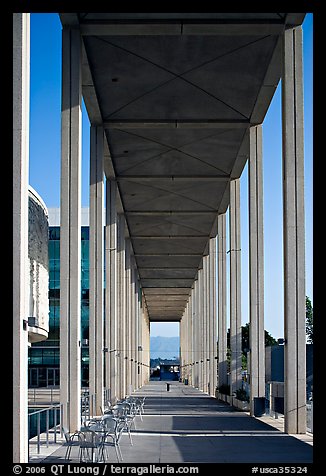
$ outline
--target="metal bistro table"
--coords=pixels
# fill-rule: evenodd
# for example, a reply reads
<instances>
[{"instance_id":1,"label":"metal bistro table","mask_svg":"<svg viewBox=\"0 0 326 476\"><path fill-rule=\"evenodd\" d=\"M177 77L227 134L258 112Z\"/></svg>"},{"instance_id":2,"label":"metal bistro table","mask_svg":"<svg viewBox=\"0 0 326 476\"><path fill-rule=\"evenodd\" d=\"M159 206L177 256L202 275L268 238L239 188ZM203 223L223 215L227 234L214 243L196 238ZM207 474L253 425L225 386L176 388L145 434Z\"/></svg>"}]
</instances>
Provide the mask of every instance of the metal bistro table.
<instances>
[{"instance_id":1,"label":"metal bistro table","mask_svg":"<svg viewBox=\"0 0 326 476\"><path fill-rule=\"evenodd\" d=\"M80 428L79 434L81 435L80 448L80 462L91 463L96 462L100 462L100 455L104 460L103 449L103 439L105 436L103 428L97 427L95 432L95 428L92 424L92 426L84 426Z\"/></svg>"},{"instance_id":2,"label":"metal bistro table","mask_svg":"<svg viewBox=\"0 0 326 476\"><path fill-rule=\"evenodd\" d=\"M100 420L94 420L89 422L88 426L81 427L80 432L82 435L84 441L82 441L80 446L81 450L80 457L80 462L106 462L109 456L108 452L108 448L114 445L118 462L122 461L122 456L119 444L117 431L118 421L113 417L109 418L105 417ZM91 454L90 456L89 450L91 450Z\"/></svg>"}]
</instances>

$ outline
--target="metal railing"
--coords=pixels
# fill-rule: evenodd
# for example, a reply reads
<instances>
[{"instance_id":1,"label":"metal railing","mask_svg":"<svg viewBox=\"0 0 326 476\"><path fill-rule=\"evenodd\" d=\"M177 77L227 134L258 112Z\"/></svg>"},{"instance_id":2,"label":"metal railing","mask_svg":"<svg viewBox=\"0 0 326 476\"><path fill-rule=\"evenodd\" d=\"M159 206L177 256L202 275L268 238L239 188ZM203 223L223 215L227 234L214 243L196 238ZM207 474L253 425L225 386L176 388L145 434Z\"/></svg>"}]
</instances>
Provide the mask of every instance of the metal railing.
<instances>
[{"instance_id":1,"label":"metal railing","mask_svg":"<svg viewBox=\"0 0 326 476\"><path fill-rule=\"evenodd\" d=\"M45 434L45 444L48 448L50 439L50 430L52 430L51 435L53 435L52 439L53 443L57 443L57 434L62 435L61 423L62 419L62 405L58 404L54 404L42 409L36 410L28 414L29 439L29 443L28 448L30 455L30 444L36 437L37 453L40 455L41 445L44 441L41 441L41 434ZM36 418L36 425L33 425L33 420L35 421ZM30 434L34 432L35 427L36 434Z\"/></svg>"},{"instance_id":2,"label":"metal railing","mask_svg":"<svg viewBox=\"0 0 326 476\"><path fill-rule=\"evenodd\" d=\"M40 403L44 403L53 405L59 403L60 401L60 389L58 388L54 388L50 387L52 388L29 388L28 391L28 399L29 403L33 403L37 404Z\"/></svg>"},{"instance_id":3,"label":"metal railing","mask_svg":"<svg viewBox=\"0 0 326 476\"><path fill-rule=\"evenodd\" d=\"M279 415L284 416L284 382L270 382L266 384L266 401L268 402L268 406L266 409L266 414L270 415L272 418L277 419ZM313 433L313 400L306 401L306 424L308 432Z\"/></svg>"},{"instance_id":4,"label":"metal railing","mask_svg":"<svg viewBox=\"0 0 326 476\"><path fill-rule=\"evenodd\" d=\"M90 417L91 412L90 405L89 390L85 388L83 388L81 394L81 425L84 425L85 423Z\"/></svg>"},{"instance_id":5,"label":"metal railing","mask_svg":"<svg viewBox=\"0 0 326 476\"><path fill-rule=\"evenodd\" d=\"M88 388L84 387L81 392L81 424L84 424L86 420L91 418L97 416L96 407L96 395L90 393ZM104 408L110 406L110 388L103 388L103 402Z\"/></svg>"},{"instance_id":6,"label":"metal railing","mask_svg":"<svg viewBox=\"0 0 326 476\"><path fill-rule=\"evenodd\" d=\"M307 417L307 431L311 433L313 433L313 401L309 401L306 405Z\"/></svg>"}]
</instances>

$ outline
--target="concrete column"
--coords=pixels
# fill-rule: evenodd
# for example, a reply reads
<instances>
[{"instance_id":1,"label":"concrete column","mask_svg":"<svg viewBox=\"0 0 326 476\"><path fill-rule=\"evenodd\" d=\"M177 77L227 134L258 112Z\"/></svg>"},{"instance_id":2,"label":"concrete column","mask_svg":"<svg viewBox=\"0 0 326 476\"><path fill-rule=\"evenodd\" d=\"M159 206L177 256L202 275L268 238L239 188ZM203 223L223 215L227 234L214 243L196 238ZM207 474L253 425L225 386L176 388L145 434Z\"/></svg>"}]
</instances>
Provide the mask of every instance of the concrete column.
<instances>
[{"instance_id":1,"label":"concrete column","mask_svg":"<svg viewBox=\"0 0 326 476\"><path fill-rule=\"evenodd\" d=\"M138 356L139 334L139 309L138 305L137 286L138 279L137 278L137 273L135 260L133 258L133 279L134 285L133 284L134 299L135 307L134 330L134 344L132 348L133 368L133 372L135 385L135 389L139 388L138 387L138 370L137 366Z\"/></svg>"},{"instance_id":2,"label":"concrete column","mask_svg":"<svg viewBox=\"0 0 326 476\"><path fill-rule=\"evenodd\" d=\"M192 363L192 384L195 388L196 386L196 374L197 376L196 370L197 366L195 365L196 357L197 357L196 352L197 354L196 345L196 335L197 329L196 324L197 320L196 311L196 299L197 285L195 280L192 295L192 355L191 359Z\"/></svg>"},{"instance_id":3,"label":"concrete column","mask_svg":"<svg viewBox=\"0 0 326 476\"><path fill-rule=\"evenodd\" d=\"M198 354L199 384L199 390L203 390L204 383L203 360L204 339L203 314L204 316L203 307L203 298L204 294L203 283L203 268L199 269L198 286L198 319L199 329L198 350L199 350Z\"/></svg>"},{"instance_id":4,"label":"concrete column","mask_svg":"<svg viewBox=\"0 0 326 476\"><path fill-rule=\"evenodd\" d=\"M205 362L206 368L206 383L207 393L210 394L210 388L211 384L210 379L210 367L211 345L211 331L210 308L210 301L211 297L210 288L210 268L209 264L210 262L210 258L209 253L206 258L206 298L206 343L207 341L206 348Z\"/></svg>"},{"instance_id":5,"label":"concrete column","mask_svg":"<svg viewBox=\"0 0 326 476\"><path fill-rule=\"evenodd\" d=\"M230 337L231 359L231 395L239 388L241 388L241 369L242 365L241 348L241 263L240 221L240 179L235 179L230 182L230 210L229 214L230 226Z\"/></svg>"},{"instance_id":6,"label":"concrete column","mask_svg":"<svg viewBox=\"0 0 326 476\"><path fill-rule=\"evenodd\" d=\"M209 282L210 290L209 294L210 298L209 304L210 332L210 353L209 357L210 371L210 395L215 396L215 392L217 384L217 325L216 302L216 237L210 239L209 248L210 246L209 265L210 270L209 275Z\"/></svg>"},{"instance_id":7,"label":"concrete column","mask_svg":"<svg viewBox=\"0 0 326 476\"><path fill-rule=\"evenodd\" d=\"M202 267L198 273L198 278L197 301L197 330L198 334L197 343L197 357L196 361L198 362L197 366L198 372L198 388L202 391L202 362L201 364L202 356L202 340L203 336L202 321L202 298L203 294L202 287Z\"/></svg>"},{"instance_id":8,"label":"concrete column","mask_svg":"<svg viewBox=\"0 0 326 476\"><path fill-rule=\"evenodd\" d=\"M118 251L117 255L118 265L118 298L117 309L118 311L116 324L117 340L117 350L116 355L117 363L117 396L119 400L124 397L123 393L124 389L123 381L125 377L124 372L124 339L125 327L124 323L125 319L125 308L126 286L125 252L126 248L125 233L125 219L124 214L118 214Z\"/></svg>"},{"instance_id":9,"label":"concrete column","mask_svg":"<svg viewBox=\"0 0 326 476\"><path fill-rule=\"evenodd\" d=\"M125 362L126 386L126 394L130 394L131 374L130 349L131 345L131 307L132 309L131 301L132 297L131 292L131 248L130 241L126 247L126 331L125 329L126 336L126 340L124 356Z\"/></svg>"},{"instance_id":10,"label":"concrete column","mask_svg":"<svg viewBox=\"0 0 326 476\"><path fill-rule=\"evenodd\" d=\"M188 304L187 304L180 323L180 365L181 363L180 371L180 375L182 383L187 378L186 373L187 375L188 360L187 355L188 357L188 318L189 308Z\"/></svg>"},{"instance_id":11,"label":"concrete column","mask_svg":"<svg viewBox=\"0 0 326 476\"><path fill-rule=\"evenodd\" d=\"M218 386L227 385L227 367L228 369L227 360L227 295L226 272L226 215L225 213L218 216Z\"/></svg>"},{"instance_id":12,"label":"concrete column","mask_svg":"<svg viewBox=\"0 0 326 476\"><path fill-rule=\"evenodd\" d=\"M209 363L208 361L209 357L210 343L210 326L208 317L209 305L209 295L208 272L208 256L204 256L203 259L203 378L203 391L207 393L209 392L208 384L209 382L209 376L208 367Z\"/></svg>"},{"instance_id":13,"label":"concrete column","mask_svg":"<svg viewBox=\"0 0 326 476\"><path fill-rule=\"evenodd\" d=\"M197 330L196 335L196 344L197 354L196 359L197 365L196 363L197 373L197 386L200 390L202 383L201 360L201 347L202 349L201 342L202 335L201 322L201 270L199 270L198 275L197 285L196 302L196 326Z\"/></svg>"},{"instance_id":14,"label":"concrete column","mask_svg":"<svg viewBox=\"0 0 326 476\"><path fill-rule=\"evenodd\" d=\"M128 317L128 333L129 339L128 337L127 360L127 365L128 379L127 392L129 396L134 389L133 372L132 358L133 334L134 330L133 323L135 311L135 306L133 288L133 275L132 256L130 252L129 259L129 270L128 274L129 278L128 295L129 310Z\"/></svg>"},{"instance_id":15,"label":"concrete column","mask_svg":"<svg viewBox=\"0 0 326 476\"><path fill-rule=\"evenodd\" d=\"M193 385L198 389L198 338L199 334L198 317L198 274L197 278L194 284L194 289L193 312L193 350L194 348L193 357L193 376L194 380Z\"/></svg>"},{"instance_id":16,"label":"concrete column","mask_svg":"<svg viewBox=\"0 0 326 476\"><path fill-rule=\"evenodd\" d=\"M199 342L200 348L199 362L200 376L200 389L204 392L204 356L205 340L204 317L204 272L202 267L200 273L200 279L199 302L199 316L200 332L199 336L200 336Z\"/></svg>"},{"instance_id":17,"label":"concrete column","mask_svg":"<svg viewBox=\"0 0 326 476\"><path fill-rule=\"evenodd\" d=\"M285 433L306 433L306 346L305 323L305 241L304 188L304 156L303 133L303 89L302 66L302 28L298 27L284 31L283 54L282 102L283 154L283 235L284 257L284 303L285 333L285 399L284 403Z\"/></svg>"},{"instance_id":18,"label":"concrete column","mask_svg":"<svg viewBox=\"0 0 326 476\"><path fill-rule=\"evenodd\" d=\"M138 351L138 308L136 298L136 285L137 281L136 270L136 264L132 256L131 267L131 285L130 289L132 300L132 307L133 311L132 316L132 339L130 356L131 360L131 369L133 389L136 390L138 380L137 371Z\"/></svg>"},{"instance_id":19,"label":"concrete column","mask_svg":"<svg viewBox=\"0 0 326 476\"><path fill-rule=\"evenodd\" d=\"M184 378L185 368L184 369L185 361L185 313L184 313L180 321L179 327L180 331L179 339L180 341L180 377L183 381Z\"/></svg>"},{"instance_id":20,"label":"concrete column","mask_svg":"<svg viewBox=\"0 0 326 476\"><path fill-rule=\"evenodd\" d=\"M29 172L29 126L30 44L30 13L13 13L13 20L13 329L13 463L28 463L28 324L28 315L29 303L28 292L29 288L28 253L28 194Z\"/></svg>"},{"instance_id":21,"label":"concrete column","mask_svg":"<svg viewBox=\"0 0 326 476\"><path fill-rule=\"evenodd\" d=\"M134 343L134 322L136 311L136 304L134 294L134 285L135 287L134 277L133 262L131 254L130 256L130 270L129 293L130 309L129 332L130 337L128 345L128 355L129 377L129 382L128 393L130 394L135 389L135 385L133 371L132 351Z\"/></svg>"},{"instance_id":22,"label":"concrete column","mask_svg":"<svg viewBox=\"0 0 326 476\"><path fill-rule=\"evenodd\" d=\"M107 180L106 185L106 221L105 234L106 238L105 243L106 279L105 300L106 314L106 344L107 350L105 357L106 384L110 391L110 395L111 403L115 403L116 399L116 359L115 354L117 347L116 330L117 308L117 205L116 201L117 185L114 180Z\"/></svg>"},{"instance_id":23,"label":"concrete column","mask_svg":"<svg viewBox=\"0 0 326 476\"><path fill-rule=\"evenodd\" d=\"M264 326L264 259L263 194L262 146L262 125L250 128L249 183L249 283L250 305L250 409L251 415L254 415L254 397L265 397L265 349Z\"/></svg>"},{"instance_id":24,"label":"concrete column","mask_svg":"<svg viewBox=\"0 0 326 476\"><path fill-rule=\"evenodd\" d=\"M91 150L90 153L90 201L89 253L90 257L89 272L89 384L89 389L90 395L95 395L94 404L94 410L96 415L100 415L103 407L104 380L103 367L103 297L103 192L104 188L103 177L103 146L104 132L102 127L96 126L91 126L90 141Z\"/></svg>"},{"instance_id":25,"label":"concrete column","mask_svg":"<svg viewBox=\"0 0 326 476\"><path fill-rule=\"evenodd\" d=\"M79 430L80 424L81 353L80 342L80 308L81 286L81 37L78 30L69 28L63 28L62 35L62 102L61 125L61 183L60 224L60 400L63 407L63 425L71 432Z\"/></svg>"},{"instance_id":26,"label":"concrete column","mask_svg":"<svg viewBox=\"0 0 326 476\"><path fill-rule=\"evenodd\" d=\"M139 283L137 278L136 286L136 290L135 294L137 310L138 320L138 336L137 357L137 378L138 388L140 388L142 384L141 379L141 368L140 364L142 359L142 349L144 344L143 343L142 337L143 327L143 317L141 312L140 311L139 300L138 296L139 288ZM136 261L135 263L135 269L136 275L137 277L137 272Z\"/></svg>"},{"instance_id":27,"label":"concrete column","mask_svg":"<svg viewBox=\"0 0 326 476\"><path fill-rule=\"evenodd\" d=\"M191 308L190 299L189 299L187 304L186 311L186 315L187 323L185 331L185 339L186 343L185 348L185 358L186 362L185 373L184 378L188 379L188 384L189 382L189 377L190 367L189 367L191 355L191 344L189 338L190 329L191 317Z\"/></svg>"},{"instance_id":28,"label":"concrete column","mask_svg":"<svg viewBox=\"0 0 326 476\"><path fill-rule=\"evenodd\" d=\"M135 390L136 386L135 385L134 373L133 358L133 351L135 344L135 323L136 313L135 290L135 280L133 264L131 258L131 266L130 279L131 277L130 286L130 300L131 304L130 323L130 344L128 353L128 357L130 368L130 386L129 393Z\"/></svg>"},{"instance_id":29,"label":"concrete column","mask_svg":"<svg viewBox=\"0 0 326 476\"><path fill-rule=\"evenodd\" d=\"M145 324L144 329L144 341L143 354L142 352L143 358L143 384L149 383L150 371L150 325L148 316L145 307L143 303L142 296L138 303L139 310L143 318Z\"/></svg>"},{"instance_id":30,"label":"concrete column","mask_svg":"<svg viewBox=\"0 0 326 476\"><path fill-rule=\"evenodd\" d=\"M143 344L142 346L143 350L141 354L141 358L142 366L141 364L142 380L142 385L145 385L147 382L147 369L146 365L150 364L149 363L149 324L148 322L146 313L144 312L141 303L141 299L138 304L141 316L142 316L143 324L143 336L142 340Z\"/></svg>"},{"instance_id":31,"label":"concrete column","mask_svg":"<svg viewBox=\"0 0 326 476\"><path fill-rule=\"evenodd\" d=\"M184 367L180 367L180 377L183 384L186 377L187 379L186 375L188 366L187 364L188 348L188 305L187 303L184 313L180 322L180 338L182 333L183 333L183 338L184 344L182 347L181 338L180 339L180 362L183 366ZM181 326L183 326L183 329L181 329Z\"/></svg>"},{"instance_id":32,"label":"concrete column","mask_svg":"<svg viewBox=\"0 0 326 476\"><path fill-rule=\"evenodd\" d=\"M189 300L189 320L188 333L189 349L188 360L189 384L193 386L193 356L194 352L193 341L193 303L194 287L193 285Z\"/></svg>"}]
</instances>

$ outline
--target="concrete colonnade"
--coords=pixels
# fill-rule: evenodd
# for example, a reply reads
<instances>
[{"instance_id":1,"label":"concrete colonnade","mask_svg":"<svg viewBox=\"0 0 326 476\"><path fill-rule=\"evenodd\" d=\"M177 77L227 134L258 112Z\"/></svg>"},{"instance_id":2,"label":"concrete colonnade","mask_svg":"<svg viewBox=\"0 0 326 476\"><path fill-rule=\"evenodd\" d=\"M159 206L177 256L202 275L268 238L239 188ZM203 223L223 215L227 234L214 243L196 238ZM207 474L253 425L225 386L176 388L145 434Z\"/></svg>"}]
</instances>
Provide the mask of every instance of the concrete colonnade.
<instances>
[{"instance_id":1,"label":"concrete colonnade","mask_svg":"<svg viewBox=\"0 0 326 476\"><path fill-rule=\"evenodd\" d=\"M106 213L105 228L103 223L104 179L104 131L102 126L93 124L91 128L90 175L90 295L89 364L90 398L93 414L99 414L104 405L104 391L108 390L111 403L121 399L148 380L149 370L149 352L140 353L143 346L149 349L149 335L145 346L141 339L149 332L149 326L144 323L144 309L139 298L140 290L135 261L132 255L130 240L126 235L125 215L118 211L118 195L116 181L111 176L106 179ZM61 329L60 350L61 400L64 410L64 426L71 431L78 430L80 423L80 226L81 205L80 201L81 189L81 38L78 29L63 28L62 117L61 200L61 310L60 321ZM103 276L104 258L106 266L105 311L103 307ZM105 230L105 252L104 249L104 228Z\"/></svg>"},{"instance_id":2,"label":"concrete colonnade","mask_svg":"<svg viewBox=\"0 0 326 476\"><path fill-rule=\"evenodd\" d=\"M109 198L107 205L107 216L109 220L107 223L109 242L107 246L108 257L107 266L108 279L106 309L108 338L106 343L107 355L107 376L106 381L111 403L123 398L149 380L149 321L144 312L143 302L138 298L141 293L130 240L126 235L125 216L121 213L117 213L117 186L115 180L108 180L107 185L107 194ZM144 352L140 353L143 348Z\"/></svg>"},{"instance_id":3,"label":"concrete colonnade","mask_svg":"<svg viewBox=\"0 0 326 476\"><path fill-rule=\"evenodd\" d=\"M216 285L216 238L210 238L208 246L208 254L203 257L202 267L198 271L197 277L192 288L180 325L181 370L181 380L215 397L215 391L217 383L217 346Z\"/></svg>"},{"instance_id":4,"label":"concrete colonnade","mask_svg":"<svg viewBox=\"0 0 326 476\"><path fill-rule=\"evenodd\" d=\"M285 400L285 432L290 433L306 433L306 404L305 291L304 171L303 148L303 96L302 73L302 26L285 30L283 38L282 114L283 170L283 224L284 270ZM254 415L254 398L265 397L264 308L264 267L262 133L262 125L253 125L249 131L249 255L250 339L250 412ZM207 312L207 304L212 302L208 297L206 257L203 258L203 268L199 270L182 321L182 343L181 352L184 377L194 386L207 392L207 366L201 368L200 360L211 354L211 342L206 339L211 330L213 311ZM230 395L234 394L241 385L241 281L240 204L240 179L231 179L230 185L229 231L230 235L230 308ZM221 213L218 217L218 282L217 286L218 300L218 364L217 381L219 387L228 384L227 346L226 241L226 215Z\"/></svg>"},{"instance_id":5,"label":"concrete colonnade","mask_svg":"<svg viewBox=\"0 0 326 476\"><path fill-rule=\"evenodd\" d=\"M103 152L104 132L101 124L91 124L90 242L90 391L95 397L95 412L103 403L103 390L108 387L113 402L146 382L149 376L149 320L141 292L136 266L129 240L126 236L124 216L117 213L118 193L114 177L106 177L106 216L103 224ZM305 357L305 265L302 49L302 27L284 30L282 55L283 199L285 371L285 432L302 433L306 432ZM80 340L81 178L81 108L82 88L81 65L82 41L78 28L64 27L62 33L62 90L60 226L60 399L63 406L63 425L70 431L78 430L80 423L81 344ZM13 230L14 236L13 257L14 307L13 311L14 371L13 401L14 461L27 462L27 387L28 305L26 287L28 245L29 45L29 13L15 13L13 27L14 146L13 153ZM209 251L195 280L181 324L182 375L189 383L211 394L215 393L218 366L218 386L226 383L226 245L225 213L218 216L217 289L216 293L216 238L210 238ZM264 395L264 357L262 352L264 335L263 237L261 125L252 125L250 131L249 171L250 249L250 301L251 399ZM240 226L239 178L230 180L230 299L231 393L241 385ZM103 260L106 264L105 310L103 310ZM216 357L216 328L218 324L218 361ZM216 294L218 298L218 320L216 314ZM103 246L103 230L105 234L105 250Z\"/></svg>"}]
</instances>

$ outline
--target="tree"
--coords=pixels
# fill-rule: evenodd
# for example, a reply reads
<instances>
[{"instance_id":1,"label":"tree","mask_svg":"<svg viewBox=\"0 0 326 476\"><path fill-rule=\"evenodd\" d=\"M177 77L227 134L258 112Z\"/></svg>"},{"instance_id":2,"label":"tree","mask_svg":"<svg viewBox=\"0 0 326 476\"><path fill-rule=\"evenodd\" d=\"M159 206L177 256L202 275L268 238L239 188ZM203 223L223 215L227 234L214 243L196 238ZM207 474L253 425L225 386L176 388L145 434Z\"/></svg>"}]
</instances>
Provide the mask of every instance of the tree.
<instances>
[{"instance_id":1,"label":"tree","mask_svg":"<svg viewBox=\"0 0 326 476\"><path fill-rule=\"evenodd\" d=\"M313 309L310 298L306 295L306 332L308 343L313 343Z\"/></svg>"},{"instance_id":2,"label":"tree","mask_svg":"<svg viewBox=\"0 0 326 476\"><path fill-rule=\"evenodd\" d=\"M250 325L251 324L247 323L242 327L242 352L246 354L249 350L250 348L249 341L249 337ZM267 331L265 329L265 347L270 346L278 344L277 343L276 339ZM229 335L229 329L228 331L228 337Z\"/></svg>"},{"instance_id":3,"label":"tree","mask_svg":"<svg viewBox=\"0 0 326 476\"><path fill-rule=\"evenodd\" d=\"M242 365L243 369L247 369L247 354L250 349L249 336L249 328L250 324L246 323L245 325L241 327L242 333ZM277 343L276 339L267 331L265 329L265 347L270 346L278 344ZM228 351L230 348L230 329L228 329L227 334L227 345Z\"/></svg>"}]
</instances>

